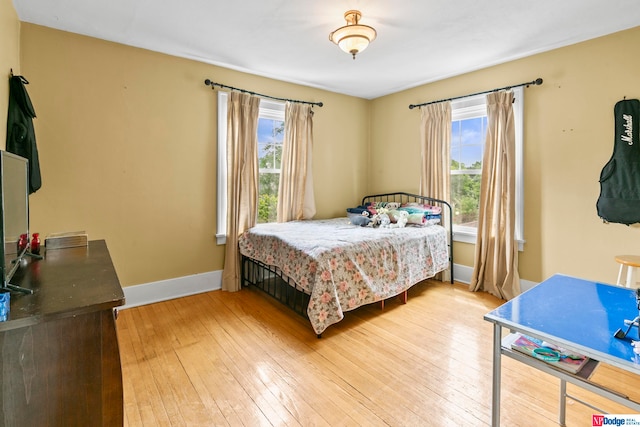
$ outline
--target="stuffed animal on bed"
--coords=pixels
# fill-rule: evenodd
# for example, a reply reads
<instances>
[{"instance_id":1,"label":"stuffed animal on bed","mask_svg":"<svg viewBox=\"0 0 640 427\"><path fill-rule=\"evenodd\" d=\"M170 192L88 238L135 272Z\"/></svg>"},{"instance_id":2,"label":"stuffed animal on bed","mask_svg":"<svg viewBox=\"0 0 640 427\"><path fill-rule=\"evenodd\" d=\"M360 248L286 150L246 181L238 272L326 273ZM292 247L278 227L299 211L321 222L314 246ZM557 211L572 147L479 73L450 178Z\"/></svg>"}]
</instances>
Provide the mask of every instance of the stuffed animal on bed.
<instances>
[{"instance_id":1,"label":"stuffed animal on bed","mask_svg":"<svg viewBox=\"0 0 640 427\"><path fill-rule=\"evenodd\" d=\"M392 228L404 228L408 222L408 218L409 214L407 212L403 211L397 211L397 212L394 216L396 222L391 224L389 227Z\"/></svg>"},{"instance_id":2,"label":"stuffed animal on bed","mask_svg":"<svg viewBox=\"0 0 640 427\"><path fill-rule=\"evenodd\" d=\"M360 215L349 215L349 219L351 223L351 224L364 227L368 225L373 221L369 217L367 212L362 212L362 214Z\"/></svg>"},{"instance_id":3,"label":"stuffed animal on bed","mask_svg":"<svg viewBox=\"0 0 640 427\"><path fill-rule=\"evenodd\" d=\"M387 228L389 227L391 223L391 219L389 215L389 210L386 208L380 208L379 210L378 208L377 221L377 225L381 228Z\"/></svg>"}]
</instances>

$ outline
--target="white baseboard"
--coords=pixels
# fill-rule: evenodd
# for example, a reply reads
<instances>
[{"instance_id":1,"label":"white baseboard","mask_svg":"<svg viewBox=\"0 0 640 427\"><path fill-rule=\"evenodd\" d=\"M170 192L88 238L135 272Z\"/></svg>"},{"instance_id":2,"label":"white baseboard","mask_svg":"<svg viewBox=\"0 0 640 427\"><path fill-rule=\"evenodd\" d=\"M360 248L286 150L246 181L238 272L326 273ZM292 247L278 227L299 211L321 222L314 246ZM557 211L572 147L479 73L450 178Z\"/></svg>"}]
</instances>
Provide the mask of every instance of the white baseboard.
<instances>
[{"instance_id":1,"label":"white baseboard","mask_svg":"<svg viewBox=\"0 0 640 427\"><path fill-rule=\"evenodd\" d=\"M187 276L144 284L124 287L123 289L125 296L125 305L118 309L125 309L191 295L221 289L222 270L210 272Z\"/></svg>"},{"instance_id":2,"label":"white baseboard","mask_svg":"<svg viewBox=\"0 0 640 427\"><path fill-rule=\"evenodd\" d=\"M125 309L200 293L221 289L222 270L204 273L127 287L123 288L125 296L125 305L118 309ZM472 267L456 264L454 264L454 278L456 282L469 284L473 271ZM537 284L536 282L521 280L521 287L523 292L531 288Z\"/></svg>"},{"instance_id":3,"label":"white baseboard","mask_svg":"<svg viewBox=\"0 0 640 427\"><path fill-rule=\"evenodd\" d=\"M454 277L455 281L463 283L470 284L473 271L473 267L462 265L454 264ZM521 287L521 291L524 292L530 289L539 283L521 279L520 282Z\"/></svg>"}]
</instances>

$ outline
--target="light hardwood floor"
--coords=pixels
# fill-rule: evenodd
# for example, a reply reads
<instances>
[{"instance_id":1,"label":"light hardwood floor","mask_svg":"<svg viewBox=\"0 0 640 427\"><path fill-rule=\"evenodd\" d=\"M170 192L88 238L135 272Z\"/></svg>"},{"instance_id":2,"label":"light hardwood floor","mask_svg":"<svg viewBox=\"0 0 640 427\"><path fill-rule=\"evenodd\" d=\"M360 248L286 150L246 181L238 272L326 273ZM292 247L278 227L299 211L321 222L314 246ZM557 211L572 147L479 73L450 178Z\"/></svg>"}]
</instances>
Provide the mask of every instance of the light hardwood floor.
<instances>
[{"instance_id":1,"label":"light hardwood floor","mask_svg":"<svg viewBox=\"0 0 640 427\"><path fill-rule=\"evenodd\" d=\"M245 289L236 293L217 291L120 311L117 323L123 373L126 426L485 426L490 424L492 325L483 320L483 315L501 304L500 300L485 293L470 293L465 286L428 281L411 288L406 306L395 299L387 301L383 312L377 304L346 313L344 321L328 328L318 340L307 320L254 289ZM504 359L502 378L502 426L556 426L558 405L558 380L515 361ZM593 377L601 383L618 388L622 385L630 396L640 400L640 381L627 373L601 365ZM569 400L567 410L567 426L590 426L594 410ZM612 413L628 414L631 410L569 385L570 392Z\"/></svg>"}]
</instances>

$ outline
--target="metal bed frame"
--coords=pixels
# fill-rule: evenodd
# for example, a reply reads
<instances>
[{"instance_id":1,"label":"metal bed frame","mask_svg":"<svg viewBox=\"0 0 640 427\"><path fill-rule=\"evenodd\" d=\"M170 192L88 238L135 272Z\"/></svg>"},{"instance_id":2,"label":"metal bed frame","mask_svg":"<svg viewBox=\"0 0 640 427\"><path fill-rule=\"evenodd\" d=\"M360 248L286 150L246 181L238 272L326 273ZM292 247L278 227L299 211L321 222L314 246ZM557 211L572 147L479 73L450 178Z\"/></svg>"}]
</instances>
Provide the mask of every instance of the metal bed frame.
<instances>
[{"instance_id":1,"label":"metal bed frame","mask_svg":"<svg viewBox=\"0 0 640 427\"><path fill-rule=\"evenodd\" d=\"M266 293L304 317L308 319L307 310L310 298L293 280L281 272L279 268L269 265L242 255L241 262L241 286L248 286L252 285ZM450 272L450 283L454 284L453 263L453 236L452 207L448 202L434 198L402 192L381 194L365 196L362 200L362 205L368 202L389 202L410 203L415 202L439 205L443 208L441 216L442 225L448 229L448 237ZM444 221L445 217L449 221Z\"/></svg>"},{"instance_id":2,"label":"metal bed frame","mask_svg":"<svg viewBox=\"0 0 640 427\"><path fill-rule=\"evenodd\" d=\"M365 196L362 200L362 205L368 202L378 201L406 203L419 202L423 203L428 202L433 205L439 205L443 208L442 211L441 224L448 229L449 235L449 239L448 243L449 249L450 275L450 283L454 284L453 266L454 268L453 255L453 231L452 208L450 204L443 200L430 197L401 192L396 192L394 193L390 193ZM446 217L449 221L443 221ZM449 213L445 218L445 213ZM445 207L447 208L445 212Z\"/></svg>"}]
</instances>

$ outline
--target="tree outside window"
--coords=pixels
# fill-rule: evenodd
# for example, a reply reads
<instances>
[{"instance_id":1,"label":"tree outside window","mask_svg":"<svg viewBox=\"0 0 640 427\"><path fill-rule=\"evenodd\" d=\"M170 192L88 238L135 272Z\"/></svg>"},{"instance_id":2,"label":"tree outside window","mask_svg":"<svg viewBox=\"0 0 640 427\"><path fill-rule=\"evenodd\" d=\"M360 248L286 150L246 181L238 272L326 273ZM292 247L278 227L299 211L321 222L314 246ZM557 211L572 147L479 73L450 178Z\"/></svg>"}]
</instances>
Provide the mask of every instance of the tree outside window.
<instances>
[{"instance_id":1,"label":"tree outside window","mask_svg":"<svg viewBox=\"0 0 640 427\"><path fill-rule=\"evenodd\" d=\"M258 125L259 188L258 189L258 223L276 222L277 218L277 207L279 182L281 169L282 149L282 145L284 133L284 120L269 118L265 118L261 116Z\"/></svg>"},{"instance_id":2,"label":"tree outside window","mask_svg":"<svg viewBox=\"0 0 640 427\"><path fill-rule=\"evenodd\" d=\"M486 116L452 121L451 148L451 199L453 210L453 223L457 226L477 228L480 194L483 149L487 120Z\"/></svg>"}]
</instances>

